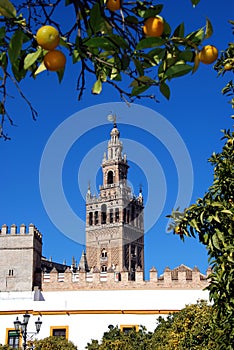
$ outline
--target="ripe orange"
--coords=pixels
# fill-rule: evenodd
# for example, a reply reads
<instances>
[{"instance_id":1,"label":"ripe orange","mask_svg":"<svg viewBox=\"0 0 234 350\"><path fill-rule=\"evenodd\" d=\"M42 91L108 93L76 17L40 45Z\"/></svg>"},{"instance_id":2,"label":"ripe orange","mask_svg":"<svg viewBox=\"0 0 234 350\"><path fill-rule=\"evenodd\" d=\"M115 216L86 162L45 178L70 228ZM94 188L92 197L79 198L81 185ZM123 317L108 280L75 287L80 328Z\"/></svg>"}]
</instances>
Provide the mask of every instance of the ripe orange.
<instances>
[{"instance_id":1,"label":"ripe orange","mask_svg":"<svg viewBox=\"0 0 234 350\"><path fill-rule=\"evenodd\" d=\"M60 38L58 30L52 26L48 25L44 25L46 26L43 26L37 31L36 38L38 45L40 45L43 49L50 50L54 50L59 44Z\"/></svg>"},{"instance_id":2,"label":"ripe orange","mask_svg":"<svg viewBox=\"0 0 234 350\"><path fill-rule=\"evenodd\" d=\"M182 229L178 226L176 226L174 230L175 233L180 235L184 234L183 233Z\"/></svg>"},{"instance_id":3,"label":"ripe orange","mask_svg":"<svg viewBox=\"0 0 234 350\"><path fill-rule=\"evenodd\" d=\"M206 64L210 64L212 63L217 59L218 55L218 51L216 47L211 45L207 45L203 47L203 48L199 53L199 59L202 63Z\"/></svg>"},{"instance_id":4,"label":"ripe orange","mask_svg":"<svg viewBox=\"0 0 234 350\"><path fill-rule=\"evenodd\" d=\"M65 67L66 62L66 58L64 54L61 51L57 50L52 50L47 53L44 58L44 64L48 71L58 71Z\"/></svg>"},{"instance_id":5,"label":"ripe orange","mask_svg":"<svg viewBox=\"0 0 234 350\"><path fill-rule=\"evenodd\" d=\"M164 23L162 18L158 17L151 17L146 19L143 27L143 31L145 35L155 37L160 37L162 34L164 30Z\"/></svg>"},{"instance_id":6,"label":"ripe orange","mask_svg":"<svg viewBox=\"0 0 234 350\"><path fill-rule=\"evenodd\" d=\"M107 0L106 6L109 10L114 12L115 11L120 9L121 7L121 0Z\"/></svg>"}]
</instances>

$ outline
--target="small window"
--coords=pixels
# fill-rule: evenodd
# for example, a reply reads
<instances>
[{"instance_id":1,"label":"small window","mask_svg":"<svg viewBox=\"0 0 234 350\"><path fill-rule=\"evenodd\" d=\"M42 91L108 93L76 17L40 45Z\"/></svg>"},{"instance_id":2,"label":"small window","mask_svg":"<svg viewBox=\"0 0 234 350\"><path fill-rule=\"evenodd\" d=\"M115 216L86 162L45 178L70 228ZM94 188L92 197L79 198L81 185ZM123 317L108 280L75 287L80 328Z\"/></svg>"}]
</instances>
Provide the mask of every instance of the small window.
<instances>
[{"instance_id":1,"label":"small window","mask_svg":"<svg viewBox=\"0 0 234 350\"><path fill-rule=\"evenodd\" d=\"M126 208L124 208L123 211L123 223L126 223Z\"/></svg>"},{"instance_id":2,"label":"small window","mask_svg":"<svg viewBox=\"0 0 234 350\"><path fill-rule=\"evenodd\" d=\"M120 325L120 330L125 333L126 333L126 334L130 332L130 331L135 329L136 332L140 331L139 330L139 325Z\"/></svg>"},{"instance_id":3,"label":"small window","mask_svg":"<svg viewBox=\"0 0 234 350\"><path fill-rule=\"evenodd\" d=\"M107 177L107 184L113 184L113 172L111 171L109 171Z\"/></svg>"},{"instance_id":4,"label":"small window","mask_svg":"<svg viewBox=\"0 0 234 350\"><path fill-rule=\"evenodd\" d=\"M9 269L8 275L11 276L13 276L14 272L13 274L13 269Z\"/></svg>"},{"instance_id":5,"label":"small window","mask_svg":"<svg viewBox=\"0 0 234 350\"><path fill-rule=\"evenodd\" d=\"M98 211L95 211L94 217L95 215L94 220L94 224L97 225L98 225Z\"/></svg>"},{"instance_id":6,"label":"small window","mask_svg":"<svg viewBox=\"0 0 234 350\"><path fill-rule=\"evenodd\" d=\"M103 258L107 258L107 252L104 248L101 253L101 257Z\"/></svg>"},{"instance_id":7,"label":"small window","mask_svg":"<svg viewBox=\"0 0 234 350\"><path fill-rule=\"evenodd\" d=\"M107 217L106 213L107 211L107 207L104 203L101 207L101 224L106 224L106 215Z\"/></svg>"},{"instance_id":8,"label":"small window","mask_svg":"<svg viewBox=\"0 0 234 350\"><path fill-rule=\"evenodd\" d=\"M7 330L7 344L13 348L14 349L19 349L20 345L20 335L19 331L11 330Z\"/></svg>"},{"instance_id":9,"label":"small window","mask_svg":"<svg viewBox=\"0 0 234 350\"><path fill-rule=\"evenodd\" d=\"M110 223L113 223L114 219L113 214L113 209L111 209L110 212L110 218L109 216L110 220Z\"/></svg>"},{"instance_id":10,"label":"small window","mask_svg":"<svg viewBox=\"0 0 234 350\"><path fill-rule=\"evenodd\" d=\"M119 222L119 208L116 208L115 211L115 222Z\"/></svg>"},{"instance_id":11,"label":"small window","mask_svg":"<svg viewBox=\"0 0 234 350\"><path fill-rule=\"evenodd\" d=\"M89 224L90 226L93 225L93 213L91 212L89 212Z\"/></svg>"},{"instance_id":12,"label":"small window","mask_svg":"<svg viewBox=\"0 0 234 350\"><path fill-rule=\"evenodd\" d=\"M107 272L107 267L108 266L105 265L101 266L101 272Z\"/></svg>"},{"instance_id":13,"label":"small window","mask_svg":"<svg viewBox=\"0 0 234 350\"><path fill-rule=\"evenodd\" d=\"M51 326L50 329L50 335L52 336L63 337L67 339L68 339L68 326Z\"/></svg>"}]
</instances>

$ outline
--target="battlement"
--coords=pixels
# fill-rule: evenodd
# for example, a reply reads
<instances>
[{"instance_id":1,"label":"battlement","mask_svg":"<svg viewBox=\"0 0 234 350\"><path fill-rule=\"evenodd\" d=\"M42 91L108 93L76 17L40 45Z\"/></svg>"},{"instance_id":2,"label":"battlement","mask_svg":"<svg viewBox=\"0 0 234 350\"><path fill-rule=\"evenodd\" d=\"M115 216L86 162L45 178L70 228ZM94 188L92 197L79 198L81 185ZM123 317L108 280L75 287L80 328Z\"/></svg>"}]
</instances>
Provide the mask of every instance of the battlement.
<instances>
[{"instance_id":1,"label":"battlement","mask_svg":"<svg viewBox=\"0 0 234 350\"><path fill-rule=\"evenodd\" d=\"M206 275L202 274L196 266L192 269L184 265L182 265L172 270L167 267L162 275L158 276L157 270L153 267L150 271L150 276L149 280L144 280L144 274L142 270L138 269L135 273L135 281L129 280L129 271L116 272L112 270L105 272L101 272L97 269L93 269L93 272L78 271L74 272L72 269L68 268L63 272L58 272L55 268L48 273L43 271L42 276L42 290L46 291L65 290L83 290L130 289L203 289L209 284L208 277L211 272L210 268L207 269Z\"/></svg>"},{"instance_id":2,"label":"battlement","mask_svg":"<svg viewBox=\"0 0 234 350\"><path fill-rule=\"evenodd\" d=\"M34 224L29 224L27 232L27 228L25 224L21 224L19 230L17 230L17 226L14 224L13 223L10 227L10 229L5 223L0 230L0 235L20 235L18 236L25 235L32 235L39 240L42 241L42 235L38 229L36 228Z\"/></svg>"}]
</instances>

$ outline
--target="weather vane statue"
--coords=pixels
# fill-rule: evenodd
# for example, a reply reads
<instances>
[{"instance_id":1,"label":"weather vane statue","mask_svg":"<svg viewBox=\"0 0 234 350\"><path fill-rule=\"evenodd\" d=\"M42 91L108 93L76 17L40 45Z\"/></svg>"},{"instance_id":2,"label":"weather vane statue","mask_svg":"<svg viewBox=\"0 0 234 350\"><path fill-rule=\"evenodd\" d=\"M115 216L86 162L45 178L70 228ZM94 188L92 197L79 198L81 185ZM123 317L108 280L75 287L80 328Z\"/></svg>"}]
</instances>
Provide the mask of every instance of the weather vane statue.
<instances>
[{"instance_id":1,"label":"weather vane statue","mask_svg":"<svg viewBox=\"0 0 234 350\"><path fill-rule=\"evenodd\" d=\"M116 119L116 114L114 114L111 112L107 117L108 121L113 122L114 127L116 127L116 121L117 117Z\"/></svg>"}]
</instances>

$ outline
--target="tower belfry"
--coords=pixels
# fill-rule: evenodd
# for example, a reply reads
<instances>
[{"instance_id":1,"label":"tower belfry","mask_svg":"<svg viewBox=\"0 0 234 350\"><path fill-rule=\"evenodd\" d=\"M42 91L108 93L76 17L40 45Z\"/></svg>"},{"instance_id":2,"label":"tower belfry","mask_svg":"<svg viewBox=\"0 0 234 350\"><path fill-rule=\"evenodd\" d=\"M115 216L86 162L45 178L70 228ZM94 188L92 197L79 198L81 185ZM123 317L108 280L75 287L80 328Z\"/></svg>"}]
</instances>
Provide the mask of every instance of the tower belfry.
<instances>
[{"instance_id":1,"label":"tower belfry","mask_svg":"<svg viewBox=\"0 0 234 350\"><path fill-rule=\"evenodd\" d=\"M136 268L144 270L144 234L143 199L141 189L138 197L133 195L131 189L128 185L127 180L128 170L129 166L127 160L126 154L123 154L123 146L120 140L120 133L117 127L115 118L110 135L110 140L108 141L107 150L104 154L102 164L103 182L99 189L99 196L92 196L89 185L86 197L86 255L89 269L94 268L104 272L110 269L119 272L124 270L129 272L129 279L134 281Z\"/></svg>"}]
</instances>

